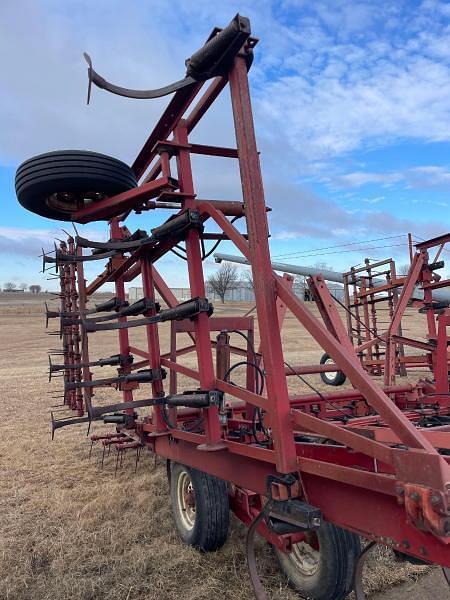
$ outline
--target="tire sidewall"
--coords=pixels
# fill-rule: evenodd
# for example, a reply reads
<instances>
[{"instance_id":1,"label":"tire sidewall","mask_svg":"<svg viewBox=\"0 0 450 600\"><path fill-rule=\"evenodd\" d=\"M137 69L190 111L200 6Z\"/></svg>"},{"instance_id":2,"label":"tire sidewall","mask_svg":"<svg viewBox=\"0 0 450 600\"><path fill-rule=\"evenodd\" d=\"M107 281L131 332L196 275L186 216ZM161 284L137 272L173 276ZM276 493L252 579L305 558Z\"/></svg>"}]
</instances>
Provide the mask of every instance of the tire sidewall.
<instances>
[{"instance_id":1,"label":"tire sidewall","mask_svg":"<svg viewBox=\"0 0 450 600\"><path fill-rule=\"evenodd\" d=\"M329 537L318 532L320 550L319 555L319 566L317 572L313 575L306 577L294 569L292 564L289 559L289 555L278 551L276 553L281 566L288 578L291 586L298 591L305 593L305 597L317 600L328 600L334 592L336 584L336 579L332 576L335 557L333 554ZM321 528L322 530L328 528L325 523ZM319 596L318 593L319 587L321 591Z\"/></svg>"},{"instance_id":2,"label":"tire sidewall","mask_svg":"<svg viewBox=\"0 0 450 600\"><path fill-rule=\"evenodd\" d=\"M178 463L172 463L170 483L170 495L173 515L176 523L177 530L183 542L189 545L196 546L199 540L199 532L201 529L201 517L202 511L199 505L201 502L198 492L198 487L195 480L196 479L194 470ZM196 513L194 525L192 529L187 529L180 516L180 512L177 495L178 479L183 472L187 472L191 480L195 495L196 509Z\"/></svg>"},{"instance_id":3,"label":"tire sidewall","mask_svg":"<svg viewBox=\"0 0 450 600\"><path fill-rule=\"evenodd\" d=\"M127 191L136 187L137 183L134 173L130 167L118 159L101 154L88 151L63 150L33 157L20 165L17 170L15 180L16 194L20 204L28 210L43 217L65 221L72 221L72 216L76 210L71 202L65 205L63 201L56 205L48 202L54 195L64 192L77 195L98 194L99 198L114 196ZM94 197L93 202L97 201Z\"/></svg>"},{"instance_id":4,"label":"tire sidewall","mask_svg":"<svg viewBox=\"0 0 450 600\"><path fill-rule=\"evenodd\" d=\"M294 563L290 560L289 555L275 548L276 555L281 568L287 577L290 585L305 598L309 600L318 600L343 599L349 593L353 576L353 564L360 551L359 538L354 534L346 532L330 523L324 522L317 532L319 547L319 564L317 572L310 576L303 576L295 567ZM352 542L352 545L345 544L343 536Z\"/></svg>"},{"instance_id":5,"label":"tire sidewall","mask_svg":"<svg viewBox=\"0 0 450 600\"><path fill-rule=\"evenodd\" d=\"M218 549L226 540L229 522L229 512L227 488L225 482L193 468L177 463L172 463L170 478L170 495L172 510L178 533L183 542L201 551L208 551L212 549ZM180 515L177 493L178 479L183 472L189 473L195 497L195 521L192 529L187 529ZM205 488L207 478L220 492L220 499L223 504L224 509L221 513L218 508L215 514L217 521L211 518L211 500ZM217 526L217 531L213 530Z\"/></svg>"},{"instance_id":6,"label":"tire sidewall","mask_svg":"<svg viewBox=\"0 0 450 600\"><path fill-rule=\"evenodd\" d=\"M346 376L343 372L338 370L332 378L329 372L324 372L320 373L320 377L325 384L333 386L339 386L343 384L346 380ZM330 355L324 353L320 360L320 364L323 365L327 363L327 361L331 359Z\"/></svg>"}]
</instances>

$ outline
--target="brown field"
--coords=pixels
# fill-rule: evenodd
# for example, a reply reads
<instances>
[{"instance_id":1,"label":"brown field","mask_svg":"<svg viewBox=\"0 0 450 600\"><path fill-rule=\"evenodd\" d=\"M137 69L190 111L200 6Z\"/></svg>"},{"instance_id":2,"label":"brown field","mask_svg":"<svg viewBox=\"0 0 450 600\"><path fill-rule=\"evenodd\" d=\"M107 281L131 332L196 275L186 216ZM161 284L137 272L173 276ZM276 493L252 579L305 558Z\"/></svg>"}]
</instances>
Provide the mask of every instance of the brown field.
<instances>
[{"instance_id":1,"label":"brown field","mask_svg":"<svg viewBox=\"0 0 450 600\"><path fill-rule=\"evenodd\" d=\"M182 544L177 537L171 517L164 463L145 453L134 474L134 456L130 454L115 478L113 454L102 471L99 465L100 451L94 448L92 459L88 460L89 445L85 427L79 426L58 430L54 443L50 441L49 406L57 402L47 392L59 390L58 380L49 385L47 381L47 348L58 346L59 338L46 336L42 311L43 296L0 294L0 325L2 348L0 356L0 379L2 386L0 452L2 481L0 487L1 520L0 525L0 600L115 600L160 599L209 600L218 598L249 600L253 598L245 563L245 530L234 518L228 541L222 551L204 556ZM378 548L366 567L365 584L373 599L441 599L449 595L439 570L397 563L387 549ZM322 352L289 315L283 330L287 361L310 362L319 358ZM287 586L285 579L279 574L270 548L261 540L258 547L259 568L270 597L274 599L299 598ZM107 356L116 352L115 335L98 333L90 336L91 357ZM242 314L249 306L231 304L216 307L216 314ZM99 390L95 401L119 399L119 392ZM409 335L420 326L415 311L408 316ZM134 331L131 340L144 348L143 333ZM168 337L167 327L161 327L162 348L167 349ZM297 378L290 378L293 389L306 389ZM316 375L310 379L320 389L325 388ZM95 424L94 431L106 429L105 425ZM106 368L97 374L107 376Z\"/></svg>"}]
</instances>

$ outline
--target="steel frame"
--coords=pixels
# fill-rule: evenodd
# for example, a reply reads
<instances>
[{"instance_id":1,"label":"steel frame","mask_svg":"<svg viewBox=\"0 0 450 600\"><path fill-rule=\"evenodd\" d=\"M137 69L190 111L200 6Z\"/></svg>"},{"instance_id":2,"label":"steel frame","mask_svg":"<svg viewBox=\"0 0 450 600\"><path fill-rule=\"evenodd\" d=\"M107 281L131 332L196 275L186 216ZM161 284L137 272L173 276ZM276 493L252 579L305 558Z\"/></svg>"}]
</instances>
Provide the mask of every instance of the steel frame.
<instances>
[{"instance_id":1,"label":"steel frame","mask_svg":"<svg viewBox=\"0 0 450 600\"><path fill-rule=\"evenodd\" d=\"M411 252L411 265L408 273L404 276L397 276L395 262L391 259L371 263L367 258L363 267L355 268L344 274L344 285L347 326L348 335L360 357L362 365L373 375L383 375L385 385L395 385L396 375L406 376L409 369L427 369L432 372L439 390L444 394L448 392L447 376L442 377L443 372L447 372L447 366L440 366L441 376L435 371L445 354L437 351L437 333L439 322L445 320L442 314L444 306L433 298L433 290L450 286L450 280L439 277L434 274L435 268L441 268L444 264L437 262L445 244L449 239L449 235L440 237L417 245L417 253ZM426 315L426 330L423 335L427 341L404 336L402 330L402 320L408 305L412 305ZM407 347L422 350L420 354L405 353ZM439 247L433 259L429 258L429 250L435 247ZM380 329L380 312L388 326ZM380 283L379 276L385 277L385 284ZM417 290L423 298L417 299ZM442 333L445 328L441 325Z\"/></svg>"},{"instance_id":2,"label":"steel frame","mask_svg":"<svg viewBox=\"0 0 450 600\"><path fill-rule=\"evenodd\" d=\"M180 213L197 209L204 224L211 220L251 263L255 290L260 349L257 355L266 377L262 395L255 386L255 370L248 363L245 387L236 386L223 378L233 351L251 363L254 326L250 317L210 317L203 311L191 320L172 323L171 351L161 354L157 323L145 322L147 347L141 350L130 343L127 326L118 330L120 353L140 356L140 365L170 371L170 394L177 393L177 373L192 378L201 391L218 390L226 394L226 409L213 405L204 409L171 408L169 425L160 404L154 405L151 414L119 426L117 431L162 457L195 467L231 482L232 510L248 525L260 512L266 495L284 500L291 494L321 509L324 518L365 537L428 561L450 568L450 458L441 452L450 450L450 425L446 425L449 409L446 330L450 316L449 310L438 317L437 344L433 357L437 381L398 385L392 383L396 365L388 360L383 387L374 381L363 367L323 279L313 278L323 309L323 323L294 295L290 279L276 275L271 268L263 184L254 130L246 61L247 44L235 59L227 77L214 78L187 117L186 113L204 84L197 82L176 92L132 166L141 183L138 188L94 203L78 211L73 219L82 223L109 218L111 240L123 240L130 233L122 223L129 211L159 210L176 202ZM125 284L142 275L145 298L152 301L158 293L170 308L178 304L155 264L180 241L170 237L156 244L114 253L102 274L85 285L82 261L61 262L61 313L85 311L90 297L107 282L114 282L116 296L125 302ZM285 365L281 334L284 311L288 309L350 379L353 389L331 393L289 394L287 379L292 370ZM192 152L238 160L242 187L242 201L201 200L196 197L191 162ZM236 137L236 149L190 144L189 135L228 83L230 91ZM426 302L431 303L433 290L438 286L425 268L428 245L421 245L393 313L388 351L395 352L394 344L407 342L398 339L400 319L415 283L422 280ZM201 249L202 231L192 227L185 235L188 274L192 299L206 297ZM88 334L82 321L63 326L64 357L68 364L89 363ZM92 387L70 392L68 403L81 416L84 410L92 411ZM262 520L258 531L276 546L288 551L301 534L276 535ZM132 418L133 391L140 383L120 384L125 412ZM252 415L260 409L271 439L269 443L260 429L255 439L251 433ZM247 333L249 341L245 350L230 346L229 333L232 329ZM72 381L91 381L92 374L88 366L65 374ZM83 248L72 238L60 250L83 259ZM176 360L188 352L196 352L198 368L188 368ZM162 379L151 382L152 399L163 399L166 393ZM245 216L245 236L229 221L229 216ZM193 344L178 347L177 332L188 332ZM288 486L282 476L293 473L295 484ZM137 364L120 369L120 373L135 372ZM144 318L156 315L156 308L144 312ZM118 323L130 324L128 317L119 317ZM434 326L434 313L429 315L429 327ZM212 332L220 332L216 341L211 339ZM198 422L194 431L187 425ZM293 370L301 373L302 364Z\"/></svg>"},{"instance_id":3,"label":"steel frame","mask_svg":"<svg viewBox=\"0 0 450 600\"><path fill-rule=\"evenodd\" d=\"M444 348L446 343L446 317L449 301L433 298L433 290L450 287L450 280L436 275L433 271L445 265L437 260L449 239L447 234L417 245L417 252L411 252L411 268L405 276L396 276L395 260L389 259L373 262L366 258L362 267L353 267L343 275L344 283L344 303L329 294L322 275L308 277L308 283L312 299L316 304L326 326L341 343L346 344L350 341L365 370L373 376L383 376L385 385L395 385L397 376L406 377L414 370L416 379L418 372L424 376L429 373L433 374L432 384L443 396L448 393L447 375L450 357L446 357ZM406 309L411 306L425 315L425 325L422 336L418 338L403 335L402 324ZM335 372L339 367L327 361L327 364L301 365L286 370L287 375ZM337 331L330 307L335 300L345 310L346 330L339 322ZM438 246L436 254L431 261L428 250ZM406 348L422 351L414 353Z\"/></svg>"}]
</instances>

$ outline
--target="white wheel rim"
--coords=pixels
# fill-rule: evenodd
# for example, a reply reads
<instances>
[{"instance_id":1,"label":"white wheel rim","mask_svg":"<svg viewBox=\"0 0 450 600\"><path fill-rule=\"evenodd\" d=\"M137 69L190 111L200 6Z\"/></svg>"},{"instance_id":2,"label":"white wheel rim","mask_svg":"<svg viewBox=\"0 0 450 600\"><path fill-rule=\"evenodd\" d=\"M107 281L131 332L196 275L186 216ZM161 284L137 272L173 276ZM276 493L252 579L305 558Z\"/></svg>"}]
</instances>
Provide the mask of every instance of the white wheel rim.
<instances>
[{"instance_id":1,"label":"white wheel rim","mask_svg":"<svg viewBox=\"0 0 450 600\"><path fill-rule=\"evenodd\" d=\"M288 556L295 567L303 576L310 577L316 574L319 570L320 556L320 552L305 542L300 542L293 545L291 553Z\"/></svg>"},{"instance_id":2,"label":"white wheel rim","mask_svg":"<svg viewBox=\"0 0 450 600\"><path fill-rule=\"evenodd\" d=\"M335 379L338 373L338 371L326 371L328 372L324 372L325 378L331 381ZM334 360L330 357L324 363L325 365L330 364L334 364Z\"/></svg>"},{"instance_id":3,"label":"white wheel rim","mask_svg":"<svg viewBox=\"0 0 450 600\"><path fill-rule=\"evenodd\" d=\"M178 511L183 525L187 530L192 530L195 524L196 511L195 504L195 493L189 473L186 471L182 471L178 477L176 498Z\"/></svg>"}]
</instances>

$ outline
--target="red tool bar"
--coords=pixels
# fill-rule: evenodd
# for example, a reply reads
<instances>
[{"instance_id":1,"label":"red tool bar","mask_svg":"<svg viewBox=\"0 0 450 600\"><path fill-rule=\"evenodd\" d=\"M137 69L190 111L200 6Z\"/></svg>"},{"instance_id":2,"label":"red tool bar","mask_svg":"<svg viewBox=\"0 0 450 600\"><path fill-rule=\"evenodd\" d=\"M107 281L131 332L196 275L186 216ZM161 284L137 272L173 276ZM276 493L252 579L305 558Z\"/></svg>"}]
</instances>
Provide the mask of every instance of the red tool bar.
<instances>
[{"instance_id":1,"label":"red tool bar","mask_svg":"<svg viewBox=\"0 0 450 600\"><path fill-rule=\"evenodd\" d=\"M309 312L296 296L287 288L281 278L277 278L277 285L278 293L288 307L297 317L311 334L334 359L344 372L348 375L352 382L363 394L366 399L379 413L406 444L413 447L423 448L432 453L436 453L435 449L419 434L414 426L404 417L402 413L390 400L384 393L362 369L356 357L351 355Z\"/></svg>"},{"instance_id":2,"label":"red tool bar","mask_svg":"<svg viewBox=\"0 0 450 600\"><path fill-rule=\"evenodd\" d=\"M290 409L279 326L276 320L275 284L272 273L268 241L268 228L261 171L254 130L246 63L244 56L238 56L230 75L230 87L238 151L243 197L246 208L246 220L249 237L248 245L254 283L262 352L265 358L266 384L274 434L274 444L277 457L277 469L282 472L290 472L296 468L295 450L289 413Z\"/></svg>"},{"instance_id":3,"label":"red tool bar","mask_svg":"<svg viewBox=\"0 0 450 600\"><path fill-rule=\"evenodd\" d=\"M422 250L426 249L446 243L450 241L450 233L435 237L416 244L415 245L418 250Z\"/></svg>"},{"instance_id":4,"label":"red tool bar","mask_svg":"<svg viewBox=\"0 0 450 600\"><path fill-rule=\"evenodd\" d=\"M168 177L161 177L160 179L144 184L141 186L110 198L106 198L90 205L74 213L73 220L77 222L84 223L94 220L104 219L118 216L129 209L139 205L140 202L156 197L163 190L167 188L172 188L173 184Z\"/></svg>"},{"instance_id":5,"label":"red tool bar","mask_svg":"<svg viewBox=\"0 0 450 600\"><path fill-rule=\"evenodd\" d=\"M192 102L200 88L198 88L196 93L192 96L174 102L176 97L171 102L141 151L134 163L133 168L139 179L154 159L156 155L153 150L154 146L159 139L164 139L173 131L186 110ZM192 111L186 120L187 124L188 134L192 131L226 85L227 83L226 79L218 77L211 83L206 91ZM157 177L161 171L161 163L158 159L144 180L146 182L150 181Z\"/></svg>"},{"instance_id":6,"label":"red tool bar","mask_svg":"<svg viewBox=\"0 0 450 600\"><path fill-rule=\"evenodd\" d=\"M179 122L186 110L193 101L202 87L204 82L199 82L191 85L176 92L163 114L139 153L132 166L137 179L141 178L145 171L151 163L155 156L154 147L158 140L165 139L174 129Z\"/></svg>"}]
</instances>

